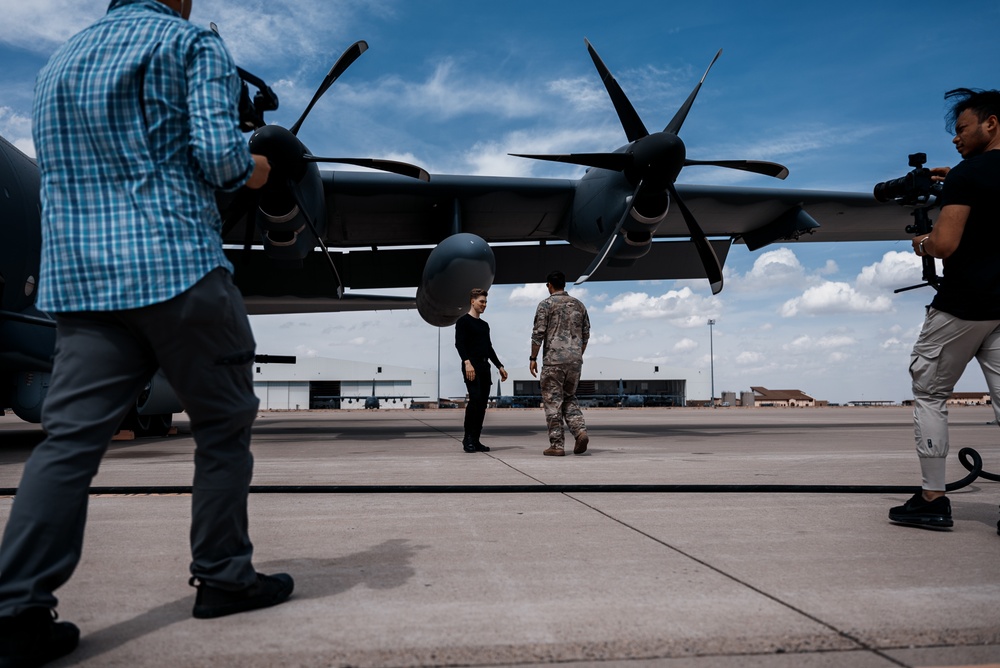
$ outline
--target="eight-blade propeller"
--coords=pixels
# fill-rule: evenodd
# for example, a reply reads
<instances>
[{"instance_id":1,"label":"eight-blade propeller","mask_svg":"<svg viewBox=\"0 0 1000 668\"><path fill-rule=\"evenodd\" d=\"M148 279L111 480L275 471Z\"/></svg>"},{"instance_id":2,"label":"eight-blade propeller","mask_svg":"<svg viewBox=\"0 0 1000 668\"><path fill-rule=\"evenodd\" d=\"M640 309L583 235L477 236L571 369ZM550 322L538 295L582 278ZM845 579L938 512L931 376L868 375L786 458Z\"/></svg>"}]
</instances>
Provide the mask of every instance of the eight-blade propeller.
<instances>
[{"instance_id":1,"label":"eight-blade propeller","mask_svg":"<svg viewBox=\"0 0 1000 668\"><path fill-rule=\"evenodd\" d=\"M662 132L650 134L622 89L589 41L585 39L588 50L612 101L630 144L619 152L607 153L560 154L555 155L511 154L520 157L567 163L621 172L635 185L635 190L623 215L592 263L576 283L580 284L590 278L607 259L629 216L629 209L645 190L667 191L671 199L677 203L688 229L692 241L697 249L714 294L722 290L723 282L722 269L714 250L693 215L678 195L674 183L683 167L705 165L736 169L784 179L788 174L788 169L777 163L748 160L728 160L700 161L687 159L684 144L677 136L710 69L721 54L721 49L715 56L699 82Z\"/></svg>"}]
</instances>

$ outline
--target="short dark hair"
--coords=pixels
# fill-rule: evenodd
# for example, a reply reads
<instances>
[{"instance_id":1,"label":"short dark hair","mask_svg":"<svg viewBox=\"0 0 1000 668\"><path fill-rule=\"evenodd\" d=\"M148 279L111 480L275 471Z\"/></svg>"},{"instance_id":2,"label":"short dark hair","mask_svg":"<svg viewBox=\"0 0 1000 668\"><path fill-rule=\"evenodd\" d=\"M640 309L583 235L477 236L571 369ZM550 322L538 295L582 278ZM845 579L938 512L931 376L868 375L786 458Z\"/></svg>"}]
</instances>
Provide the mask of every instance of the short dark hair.
<instances>
[{"instance_id":1,"label":"short dark hair","mask_svg":"<svg viewBox=\"0 0 1000 668\"><path fill-rule=\"evenodd\" d=\"M470 292L470 301L477 299L480 295L485 297L488 296L487 290L480 288L473 288Z\"/></svg>"},{"instance_id":2,"label":"short dark hair","mask_svg":"<svg viewBox=\"0 0 1000 668\"><path fill-rule=\"evenodd\" d=\"M565 276L563 272L557 270L550 273L547 277L547 283L557 290L561 290L565 288L566 282Z\"/></svg>"},{"instance_id":3,"label":"short dark hair","mask_svg":"<svg viewBox=\"0 0 1000 668\"><path fill-rule=\"evenodd\" d=\"M956 99L946 117L946 128L949 134L954 134L955 125L959 116L967 110L973 111L980 122L984 122L991 116L996 116L1000 121L1000 91L996 90L971 89L966 88L957 88L945 93L945 100Z\"/></svg>"}]
</instances>

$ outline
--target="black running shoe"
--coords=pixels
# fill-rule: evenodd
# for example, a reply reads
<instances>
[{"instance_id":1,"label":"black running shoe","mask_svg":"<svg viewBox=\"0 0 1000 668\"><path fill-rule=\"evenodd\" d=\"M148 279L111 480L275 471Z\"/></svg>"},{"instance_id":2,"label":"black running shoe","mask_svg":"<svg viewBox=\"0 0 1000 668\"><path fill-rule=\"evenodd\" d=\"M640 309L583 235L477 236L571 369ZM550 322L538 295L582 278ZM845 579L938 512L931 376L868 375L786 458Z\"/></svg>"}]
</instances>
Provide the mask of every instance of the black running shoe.
<instances>
[{"instance_id":1,"label":"black running shoe","mask_svg":"<svg viewBox=\"0 0 1000 668\"><path fill-rule=\"evenodd\" d=\"M951 514L950 500L945 496L939 497L931 501L924 500L922 492L918 492L903 505L891 508L889 512L890 521L903 525L912 526L934 530L949 530L953 525Z\"/></svg>"},{"instance_id":2,"label":"black running shoe","mask_svg":"<svg viewBox=\"0 0 1000 668\"><path fill-rule=\"evenodd\" d=\"M193 611L193 617L201 619L214 618L280 604L290 596L294 588L293 579L289 575L282 573L268 576L258 573L256 583L244 589L232 591L212 586L199 581L193 577L189 581L190 585L196 587L198 591Z\"/></svg>"},{"instance_id":3,"label":"black running shoe","mask_svg":"<svg viewBox=\"0 0 1000 668\"><path fill-rule=\"evenodd\" d=\"M79 630L74 624L67 622L57 622L56 612L47 608L38 607L29 609L15 616L0 618L0 668L32 668L37 667L71 653L78 646L80 634Z\"/></svg>"}]
</instances>

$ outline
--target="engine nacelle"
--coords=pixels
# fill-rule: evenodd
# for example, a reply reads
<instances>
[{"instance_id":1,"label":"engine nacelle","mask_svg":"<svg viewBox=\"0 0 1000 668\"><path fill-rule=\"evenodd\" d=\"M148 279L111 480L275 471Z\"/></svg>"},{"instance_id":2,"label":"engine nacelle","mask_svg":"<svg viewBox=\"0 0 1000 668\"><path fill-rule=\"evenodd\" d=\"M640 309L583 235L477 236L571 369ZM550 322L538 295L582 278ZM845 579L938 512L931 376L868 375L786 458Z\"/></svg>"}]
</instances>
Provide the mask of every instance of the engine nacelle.
<instances>
[{"instance_id":1,"label":"engine nacelle","mask_svg":"<svg viewBox=\"0 0 1000 668\"><path fill-rule=\"evenodd\" d=\"M627 219L622 227L621 233L610 251L609 260L635 260L647 254L651 248L653 234L667 214L669 207L669 195L665 190L640 191L639 196L631 200Z\"/></svg>"},{"instance_id":2,"label":"engine nacelle","mask_svg":"<svg viewBox=\"0 0 1000 668\"><path fill-rule=\"evenodd\" d=\"M256 131L249 141L251 152L268 157L272 167L267 184L259 192L259 206L255 216L268 258L281 261L302 261L316 246L318 241L306 222L311 221L318 235L324 235L326 222L325 203L322 180L316 163L305 161L306 148L297 137L287 130L278 126L264 126ZM294 183L295 192L290 188Z\"/></svg>"},{"instance_id":3,"label":"engine nacelle","mask_svg":"<svg viewBox=\"0 0 1000 668\"><path fill-rule=\"evenodd\" d=\"M668 213L670 201L667 190L645 187L633 198L634 186L625 181L615 183L616 174L603 170L590 170L578 186L569 236L571 243L576 247L596 252L602 247L618 222L627 211L627 217L609 255L610 260L633 260L643 256L650 251L653 235Z\"/></svg>"},{"instance_id":4,"label":"engine nacelle","mask_svg":"<svg viewBox=\"0 0 1000 668\"><path fill-rule=\"evenodd\" d=\"M136 399L136 410L138 414L143 416L152 415L167 415L180 412L184 409L161 369L153 377Z\"/></svg>"},{"instance_id":5,"label":"engine nacelle","mask_svg":"<svg viewBox=\"0 0 1000 668\"><path fill-rule=\"evenodd\" d=\"M431 253L426 262L416 298L418 312L427 323L439 327L446 327L455 323L461 316L469 311L470 303L469 293L474 288L490 289L496 270L496 261L492 249L481 237L467 233L459 233L446 238Z\"/></svg>"},{"instance_id":6,"label":"engine nacelle","mask_svg":"<svg viewBox=\"0 0 1000 668\"><path fill-rule=\"evenodd\" d=\"M10 408L19 418L32 423L41 423L42 408L48 392L51 376L50 372L40 371L23 371L16 374L14 390L10 398ZM178 398L161 371L158 371L137 398L135 407L137 415L146 416L168 416L183 410Z\"/></svg>"},{"instance_id":7,"label":"engine nacelle","mask_svg":"<svg viewBox=\"0 0 1000 668\"><path fill-rule=\"evenodd\" d=\"M314 250L318 242L307 223L306 215L321 236L325 233L326 220L322 181L319 171L315 164L309 164L304 175L298 183L298 191L302 204L297 203L289 190L285 187L265 186L260 194L260 202L255 218L263 240L263 246L269 258L281 261L301 261Z\"/></svg>"},{"instance_id":8,"label":"engine nacelle","mask_svg":"<svg viewBox=\"0 0 1000 668\"><path fill-rule=\"evenodd\" d=\"M11 409L20 419L36 424L41 422L42 407L48 390L51 374L43 371L23 371L16 374L14 391L11 397Z\"/></svg>"}]
</instances>

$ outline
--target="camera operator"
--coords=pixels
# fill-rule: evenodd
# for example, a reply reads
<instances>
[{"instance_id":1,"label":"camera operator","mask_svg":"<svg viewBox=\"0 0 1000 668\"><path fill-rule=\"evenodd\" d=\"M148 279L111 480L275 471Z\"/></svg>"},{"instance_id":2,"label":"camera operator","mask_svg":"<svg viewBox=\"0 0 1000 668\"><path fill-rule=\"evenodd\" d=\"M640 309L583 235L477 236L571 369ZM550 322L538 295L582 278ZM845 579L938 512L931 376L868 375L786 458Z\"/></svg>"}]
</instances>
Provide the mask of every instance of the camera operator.
<instances>
[{"instance_id":1,"label":"camera operator","mask_svg":"<svg viewBox=\"0 0 1000 668\"><path fill-rule=\"evenodd\" d=\"M931 233L917 236L912 242L916 255L944 259L943 276L911 355L910 371L914 396L914 424L916 447L922 471L922 491L888 513L891 522L943 531L953 526L950 503L945 494L945 464L949 447L946 403L968 363L975 357L983 370L996 414L1000 420L1000 149L1000 91L963 89L946 92L945 99L954 101L948 117L949 129L954 128L954 144L964 160L953 168L942 167L931 170L934 180L943 182L940 213Z\"/></svg>"}]
</instances>

